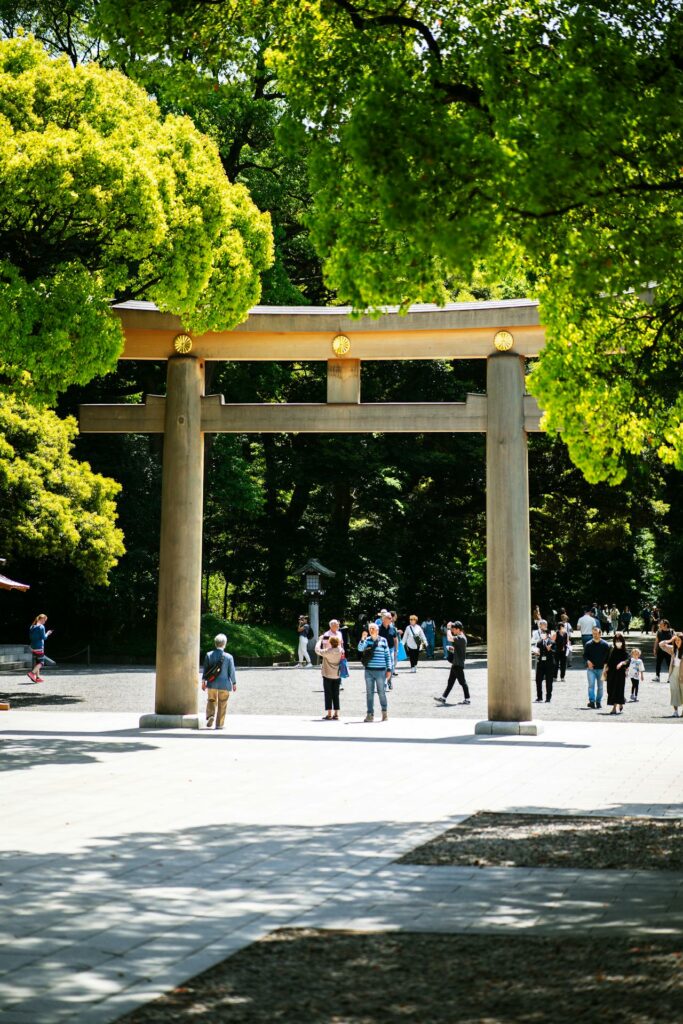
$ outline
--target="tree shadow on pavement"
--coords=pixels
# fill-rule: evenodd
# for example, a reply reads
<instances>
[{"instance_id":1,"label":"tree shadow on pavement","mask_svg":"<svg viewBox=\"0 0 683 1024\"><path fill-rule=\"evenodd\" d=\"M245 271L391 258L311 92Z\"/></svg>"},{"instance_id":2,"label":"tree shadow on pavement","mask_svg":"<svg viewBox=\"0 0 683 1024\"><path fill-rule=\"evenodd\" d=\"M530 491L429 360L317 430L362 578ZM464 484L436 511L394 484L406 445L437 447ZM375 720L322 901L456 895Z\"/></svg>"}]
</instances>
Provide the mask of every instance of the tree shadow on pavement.
<instances>
[{"instance_id":1,"label":"tree shadow on pavement","mask_svg":"<svg viewBox=\"0 0 683 1024\"><path fill-rule=\"evenodd\" d=\"M39 691L23 691L3 693L3 698L9 700L11 707L16 710L37 707L48 709L52 707L60 707L75 704L84 703L84 698L57 694L44 693Z\"/></svg>"},{"instance_id":2,"label":"tree shadow on pavement","mask_svg":"<svg viewBox=\"0 0 683 1024\"><path fill-rule=\"evenodd\" d=\"M502 869L482 869L436 894L425 875L425 869L390 862L424 834L423 822L367 821L308 826L224 820L219 824L102 835L67 851L8 849L0 854L0 908L9 960L23 955L27 962L3 975L3 998L9 1018L16 1007L27 1021L35 1010L43 1021L97 1006L109 1021L220 962L249 943L282 927L301 929L296 934L247 962L246 974L237 980L231 960L218 988L203 977L200 995L212 996L206 1018L218 1022L328 1022L334 1019L360 1024L387 1024L489 1020L493 1022L591 1020L668 1024L680 1020L680 965L671 959L671 942L680 948L679 914L673 913L668 936L654 935L661 922L646 899L614 904L607 934L604 886L559 896L553 887L533 895L534 880L512 886L504 875L505 899L501 908L501 883L491 888ZM498 937L461 935L462 948L449 947L445 934L427 946L407 938L403 952L367 939L363 947L317 950L297 940L310 928L358 929L380 933L398 927L411 929L422 914L434 914L434 898L442 901L440 932L452 929L441 917L462 912L475 932L487 918L494 923ZM557 932L534 946L524 942L543 914ZM166 1013L138 1018L142 1021L192 1021L205 1013L194 1004L194 1017ZM216 815L230 815L230 791L216 786ZM630 954L661 940L660 950L648 966ZM625 1016L621 993L640 1012L645 1005L651 1016ZM572 992L589 993L566 1013L558 1011ZM589 944L585 956L575 950L578 930ZM455 1014L460 996L470 1000L465 1016ZM506 992L514 995L515 1013L507 1014ZM675 984L675 1014L672 1009L667 979ZM609 1016L609 995L622 1017ZM623 891L618 878L608 899ZM591 1015L590 1000L595 999L600 1012ZM605 983L613 968L620 976ZM365 1004L354 994L368 992ZM255 1014L240 1015L250 1004ZM438 929L422 927L426 936Z\"/></svg>"},{"instance_id":3,"label":"tree shadow on pavement","mask_svg":"<svg viewBox=\"0 0 683 1024\"><path fill-rule=\"evenodd\" d=\"M141 742L103 742L96 740L49 738L41 735L26 737L0 737L0 771L14 771L56 764L67 765L91 763L100 760L100 755L114 753L133 753L155 749L152 745Z\"/></svg>"}]
</instances>

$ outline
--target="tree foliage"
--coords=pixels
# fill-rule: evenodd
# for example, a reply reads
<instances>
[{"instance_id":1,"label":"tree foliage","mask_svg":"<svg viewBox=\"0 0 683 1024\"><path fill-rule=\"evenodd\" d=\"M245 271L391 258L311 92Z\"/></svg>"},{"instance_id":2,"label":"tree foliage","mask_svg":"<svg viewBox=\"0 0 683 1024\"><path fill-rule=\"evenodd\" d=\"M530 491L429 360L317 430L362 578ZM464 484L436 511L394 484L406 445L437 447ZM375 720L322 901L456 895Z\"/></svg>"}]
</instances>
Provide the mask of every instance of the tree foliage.
<instances>
[{"instance_id":1,"label":"tree foliage","mask_svg":"<svg viewBox=\"0 0 683 1024\"><path fill-rule=\"evenodd\" d=\"M121 486L112 480L92 472L88 464L76 460L72 453L78 426L72 418L62 420L53 411L36 409L18 399L6 396L0 404L0 548L15 558L37 556L62 566L69 562L94 583L105 583L110 571L124 552L122 531L116 526L116 498Z\"/></svg>"},{"instance_id":2,"label":"tree foliage","mask_svg":"<svg viewBox=\"0 0 683 1024\"><path fill-rule=\"evenodd\" d=\"M561 431L574 460L591 479L623 480L629 456L651 446L664 461L683 467L682 405L672 393L683 325L680 140L683 117L683 21L678 0L638 0L577 4L559 0L530 0L511 6L503 0L415 0L391 6L380 0L316 0L296 5L283 0L214 3L201 0L103 0L100 11L115 36L141 40L144 51L174 54L191 39L191 60L210 71L231 52L236 77L253 61L253 39L268 40L265 60L287 102L281 142L305 150L313 198L310 219L313 240L324 261L328 287L359 308L444 299L446 278L468 279L476 260L484 260L496 276L503 265L527 259L537 279L549 344L529 383L546 410L548 428ZM636 297L653 281L647 305Z\"/></svg>"},{"instance_id":3,"label":"tree foliage","mask_svg":"<svg viewBox=\"0 0 683 1024\"><path fill-rule=\"evenodd\" d=\"M268 215L258 212L244 187L227 182L216 147L185 117L162 114L141 88L120 73L89 64L73 67L66 58L51 59L36 41L15 39L0 43L0 313L5 333L0 368L4 383L38 399L51 400L67 383L83 382L114 365L121 346L121 329L109 312L112 302L141 297L182 316L187 328L198 332L235 326L260 296L260 273L272 262L272 239Z\"/></svg>"}]
</instances>

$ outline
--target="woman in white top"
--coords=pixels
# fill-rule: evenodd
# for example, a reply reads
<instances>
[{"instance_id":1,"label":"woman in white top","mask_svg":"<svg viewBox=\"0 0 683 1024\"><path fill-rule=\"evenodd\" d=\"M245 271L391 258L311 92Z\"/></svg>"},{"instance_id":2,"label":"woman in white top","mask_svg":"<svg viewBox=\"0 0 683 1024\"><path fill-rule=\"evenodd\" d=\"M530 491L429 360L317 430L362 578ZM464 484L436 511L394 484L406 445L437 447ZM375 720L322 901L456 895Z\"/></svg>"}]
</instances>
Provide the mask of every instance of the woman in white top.
<instances>
[{"instance_id":1,"label":"woman in white top","mask_svg":"<svg viewBox=\"0 0 683 1024\"><path fill-rule=\"evenodd\" d=\"M659 647L671 656L670 664L669 679L671 702L674 710L673 717L681 717L679 709L683 704L683 697L681 673L681 662L683 658L683 633L679 632L674 634L671 642L660 641Z\"/></svg>"},{"instance_id":2,"label":"woman in white top","mask_svg":"<svg viewBox=\"0 0 683 1024\"><path fill-rule=\"evenodd\" d=\"M403 643L411 665L410 672L415 674L420 650L427 647L427 640L424 632L422 628L418 623L418 619L417 615L410 615L409 620L409 624L406 628L403 634Z\"/></svg>"}]
</instances>

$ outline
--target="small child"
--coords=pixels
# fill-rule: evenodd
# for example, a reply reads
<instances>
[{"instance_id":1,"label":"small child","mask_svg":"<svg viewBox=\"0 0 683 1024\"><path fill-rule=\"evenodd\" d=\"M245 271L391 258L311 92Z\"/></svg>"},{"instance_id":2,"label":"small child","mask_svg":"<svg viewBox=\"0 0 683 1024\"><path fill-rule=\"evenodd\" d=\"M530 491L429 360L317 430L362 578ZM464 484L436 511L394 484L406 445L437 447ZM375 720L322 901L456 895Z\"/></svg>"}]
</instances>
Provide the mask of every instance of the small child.
<instances>
[{"instance_id":1,"label":"small child","mask_svg":"<svg viewBox=\"0 0 683 1024\"><path fill-rule=\"evenodd\" d=\"M639 682L644 681L644 664L640 656L642 652L637 648L633 648L628 666L626 675L631 682L631 690L630 701L638 701Z\"/></svg>"}]
</instances>

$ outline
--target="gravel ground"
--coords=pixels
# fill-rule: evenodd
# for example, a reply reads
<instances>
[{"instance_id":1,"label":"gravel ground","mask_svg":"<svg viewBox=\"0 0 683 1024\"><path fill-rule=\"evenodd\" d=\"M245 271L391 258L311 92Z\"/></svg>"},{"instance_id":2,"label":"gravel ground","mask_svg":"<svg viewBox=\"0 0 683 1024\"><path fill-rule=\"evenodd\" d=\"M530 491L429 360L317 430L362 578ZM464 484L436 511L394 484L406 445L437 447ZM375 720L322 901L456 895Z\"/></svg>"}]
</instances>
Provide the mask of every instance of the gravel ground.
<instances>
[{"instance_id":1,"label":"gravel ground","mask_svg":"<svg viewBox=\"0 0 683 1024\"><path fill-rule=\"evenodd\" d=\"M591 869L623 869L683 871L683 820L626 817L513 814L480 812L400 858L399 863L429 865L583 868L589 864Z\"/></svg>"},{"instance_id":2,"label":"gravel ground","mask_svg":"<svg viewBox=\"0 0 683 1024\"><path fill-rule=\"evenodd\" d=\"M280 929L162 997L121 1018L119 1024L173 1024L203 1020L218 1024L429 1024L578 1024L680 1024L683 993L680 942L672 939L637 941L622 937L578 938L566 935L552 937L424 934L400 932L363 934Z\"/></svg>"},{"instance_id":3,"label":"gravel ground","mask_svg":"<svg viewBox=\"0 0 683 1024\"><path fill-rule=\"evenodd\" d=\"M59 665L44 672L45 683L35 685L23 674L0 674L0 694L9 698L13 708L28 710L71 710L145 713L154 709L154 671L149 667L95 666L91 667ZM389 697L389 717L411 717L487 719L485 651L474 648L468 661L466 673L472 696L472 705L463 705L461 688L456 684L446 707L438 706L432 698L444 691L449 665L443 661L422 661L415 675L402 665ZM683 727L683 719L672 719L668 682L653 682L652 659L646 656L646 683L641 687L640 702L627 704L623 715L609 717L609 708L587 709L586 675L577 656L564 682L556 682L552 703L532 704L533 717L548 720L604 721L607 727L618 728L627 721L669 724L673 727ZM238 669L238 692L230 699L229 714L279 714L317 718L323 711L322 683L317 669L281 668ZM341 695L341 717L359 721L365 714L365 690L361 666L352 663L350 676ZM200 692L199 705L202 710L206 700ZM535 698L535 687L530 679L530 690ZM652 650L650 638L646 650Z\"/></svg>"}]
</instances>

